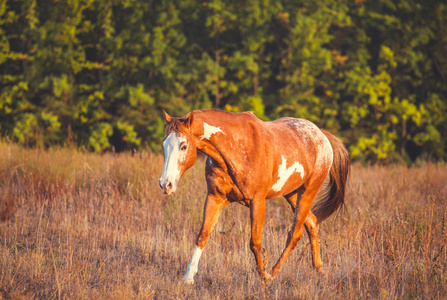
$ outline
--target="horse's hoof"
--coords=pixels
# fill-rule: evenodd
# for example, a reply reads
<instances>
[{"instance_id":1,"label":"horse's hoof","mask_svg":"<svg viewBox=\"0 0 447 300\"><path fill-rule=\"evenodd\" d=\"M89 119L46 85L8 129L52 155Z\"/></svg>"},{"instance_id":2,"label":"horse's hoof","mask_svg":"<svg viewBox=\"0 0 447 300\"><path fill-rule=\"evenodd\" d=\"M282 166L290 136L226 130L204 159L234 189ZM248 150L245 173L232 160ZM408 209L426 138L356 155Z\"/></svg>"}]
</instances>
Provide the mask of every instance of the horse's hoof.
<instances>
[{"instance_id":1,"label":"horse's hoof","mask_svg":"<svg viewBox=\"0 0 447 300\"><path fill-rule=\"evenodd\" d=\"M266 282L270 282L273 278L270 274L266 273L264 273L262 277L262 279Z\"/></svg>"},{"instance_id":2,"label":"horse's hoof","mask_svg":"<svg viewBox=\"0 0 447 300\"><path fill-rule=\"evenodd\" d=\"M320 267L316 269L317 273L321 275L326 275L327 273L327 271L323 270L323 267Z\"/></svg>"},{"instance_id":3,"label":"horse's hoof","mask_svg":"<svg viewBox=\"0 0 447 300\"><path fill-rule=\"evenodd\" d=\"M182 281L183 279L183 283L190 285L193 285L194 283L194 279L190 278L183 278Z\"/></svg>"}]
</instances>

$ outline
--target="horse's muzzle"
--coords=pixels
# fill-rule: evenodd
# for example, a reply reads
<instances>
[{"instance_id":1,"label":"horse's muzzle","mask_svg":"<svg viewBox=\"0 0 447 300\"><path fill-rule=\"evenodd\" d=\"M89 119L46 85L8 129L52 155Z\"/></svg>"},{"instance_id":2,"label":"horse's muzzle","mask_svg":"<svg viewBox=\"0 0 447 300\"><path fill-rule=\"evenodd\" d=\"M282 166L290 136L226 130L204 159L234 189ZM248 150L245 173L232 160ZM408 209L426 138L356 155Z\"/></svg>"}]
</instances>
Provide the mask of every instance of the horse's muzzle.
<instances>
[{"instance_id":1,"label":"horse's muzzle","mask_svg":"<svg viewBox=\"0 0 447 300\"><path fill-rule=\"evenodd\" d=\"M168 179L161 179L160 177L159 182L159 184L163 192L163 194L167 194L169 195L174 192L175 192L175 187L173 183Z\"/></svg>"}]
</instances>

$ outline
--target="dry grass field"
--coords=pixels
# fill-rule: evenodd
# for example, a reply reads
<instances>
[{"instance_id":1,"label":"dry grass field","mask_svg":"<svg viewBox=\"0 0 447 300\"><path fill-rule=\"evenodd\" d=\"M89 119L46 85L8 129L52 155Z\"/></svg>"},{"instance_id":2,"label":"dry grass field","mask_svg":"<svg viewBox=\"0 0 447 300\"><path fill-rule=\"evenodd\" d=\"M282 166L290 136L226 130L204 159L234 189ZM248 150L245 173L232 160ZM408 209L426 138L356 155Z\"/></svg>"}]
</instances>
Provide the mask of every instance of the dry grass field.
<instances>
[{"instance_id":1,"label":"dry grass field","mask_svg":"<svg viewBox=\"0 0 447 300\"><path fill-rule=\"evenodd\" d=\"M194 287L185 285L181 281L194 249L194 241L200 227L205 196L204 159L200 157L194 167L185 174L175 195L169 197L162 195L158 183L163 161L162 155L150 153L132 153L99 155L68 149L25 149L16 145L0 142L0 299L264 299L387 299L442 298L447 294L447 165L425 163L418 167L353 165L346 201L347 210L336 217L332 217L321 225L321 252L327 275L319 275L311 266L310 250L306 233L284 266L281 275L270 284L266 295L256 271L254 258L249 248L249 210L237 204L226 206L203 253ZM273 199L268 202L263 238L269 270L283 250L293 213L284 199Z\"/></svg>"}]
</instances>

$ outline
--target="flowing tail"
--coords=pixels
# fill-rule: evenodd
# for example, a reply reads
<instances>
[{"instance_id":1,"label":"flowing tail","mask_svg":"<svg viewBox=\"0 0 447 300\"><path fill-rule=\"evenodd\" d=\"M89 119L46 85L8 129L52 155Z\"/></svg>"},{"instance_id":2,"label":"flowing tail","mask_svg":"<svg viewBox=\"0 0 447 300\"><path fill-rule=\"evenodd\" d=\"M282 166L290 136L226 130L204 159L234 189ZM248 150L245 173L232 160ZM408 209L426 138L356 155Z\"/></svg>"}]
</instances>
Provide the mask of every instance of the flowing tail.
<instances>
[{"instance_id":1,"label":"flowing tail","mask_svg":"<svg viewBox=\"0 0 447 300\"><path fill-rule=\"evenodd\" d=\"M348 152L341 140L334 135L326 131L322 130L322 131L328 139L332 147L334 156L333 159L333 163L327 179L323 184L314 200L315 205L312 207L312 211L316 217L318 223L322 222L339 209L344 206L344 201L346 185L350 168L350 160Z\"/></svg>"}]
</instances>

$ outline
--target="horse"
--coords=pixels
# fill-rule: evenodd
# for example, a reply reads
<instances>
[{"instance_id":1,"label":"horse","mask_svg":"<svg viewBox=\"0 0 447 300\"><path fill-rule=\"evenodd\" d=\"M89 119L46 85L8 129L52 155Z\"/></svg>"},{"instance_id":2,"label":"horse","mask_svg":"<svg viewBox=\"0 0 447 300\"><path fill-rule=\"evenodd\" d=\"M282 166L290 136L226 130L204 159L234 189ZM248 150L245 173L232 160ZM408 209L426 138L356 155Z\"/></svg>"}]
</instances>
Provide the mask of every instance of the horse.
<instances>
[{"instance_id":1,"label":"horse","mask_svg":"<svg viewBox=\"0 0 447 300\"><path fill-rule=\"evenodd\" d=\"M304 226L310 239L313 266L319 273L325 273L320 255L318 234L319 224L344 205L345 188L350 167L350 160L348 152L340 139L328 132L320 129L309 120L287 117L265 123L250 112L235 113L212 109L193 111L181 118L171 117L163 110L166 125L165 134L162 144L164 155L164 164L159 184L164 194L171 194L175 192L179 181L185 171L194 165L199 150L207 156L205 170L207 192L201 228L197 237L193 254L183 279L185 283L193 284L202 252L223 208L229 203L236 202L248 207L250 211L251 229L250 249L253 253L261 280L265 283L278 275L285 261L302 236ZM262 232L264 223L267 199L284 196L294 212L293 223L288 236L285 248L272 270L270 275L266 270L262 256Z\"/></svg>"}]
</instances>

